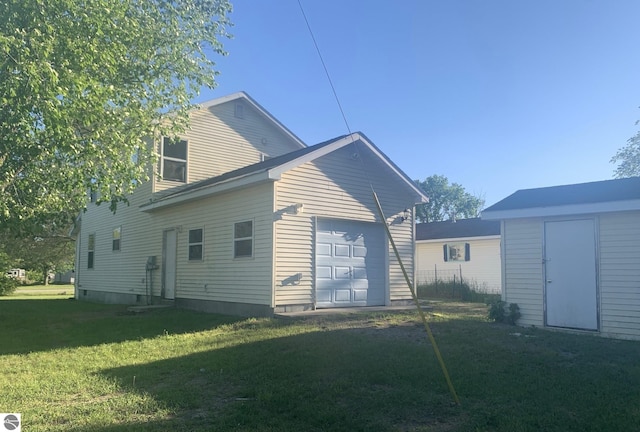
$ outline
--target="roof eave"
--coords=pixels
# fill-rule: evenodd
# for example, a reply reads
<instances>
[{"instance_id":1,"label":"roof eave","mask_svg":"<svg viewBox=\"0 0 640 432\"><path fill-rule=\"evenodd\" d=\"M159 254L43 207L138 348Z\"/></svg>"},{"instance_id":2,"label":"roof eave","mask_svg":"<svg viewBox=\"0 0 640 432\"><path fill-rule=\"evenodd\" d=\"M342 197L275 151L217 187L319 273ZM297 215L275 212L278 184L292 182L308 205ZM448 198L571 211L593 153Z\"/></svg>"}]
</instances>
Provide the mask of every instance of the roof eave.
<instances>
[{"instance_id":1,"label":"roof eave","mask_svg":"<svg viewBox=\"0 0 640 432\"><path fill-rule=\"evenodd\" d=\"M205 186L187 192L174 195L163 198L157 201L151 202L140 206L140 211L145 212L151 212L163 208L171 207L215 195L221 193L246 187L265 181L278 180L270 176L268 171L260 171L260 172L249 174L245 176L234 178L223 182Z\"/></svg>"},{"instance_id":2,"label":"roof eave","mask_svg":"<svg viewBox=\"0 0 640 432\"><path fill-rule=\"evenodd\" d=\"M544 207L526 208L502 210L491 210L482 212L480 217L484 220L495 220L527 218L575 215L605 213L640 210L640 199L632 200L594 203Z\"/></svg>"}]
</instances>

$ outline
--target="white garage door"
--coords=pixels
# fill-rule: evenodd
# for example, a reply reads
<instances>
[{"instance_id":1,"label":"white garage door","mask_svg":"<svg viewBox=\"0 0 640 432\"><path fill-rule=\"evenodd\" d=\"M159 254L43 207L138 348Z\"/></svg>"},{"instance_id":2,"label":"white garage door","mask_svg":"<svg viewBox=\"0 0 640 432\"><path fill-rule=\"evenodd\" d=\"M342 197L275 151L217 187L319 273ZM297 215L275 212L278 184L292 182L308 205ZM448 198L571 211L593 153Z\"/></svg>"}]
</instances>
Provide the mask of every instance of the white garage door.
<instances>
[{"instance_id":1,"label":"white garage door","mask_svg":"<svg viewBox=\"0 0 640 432\"><path fill-rule=\"evenodd\" d=\"M316 236L316 307L321 308L385 305L385 258L386 244L383 227L378 224L349 221L329 220L318 220Z\"/></svg>"}]
</instances>

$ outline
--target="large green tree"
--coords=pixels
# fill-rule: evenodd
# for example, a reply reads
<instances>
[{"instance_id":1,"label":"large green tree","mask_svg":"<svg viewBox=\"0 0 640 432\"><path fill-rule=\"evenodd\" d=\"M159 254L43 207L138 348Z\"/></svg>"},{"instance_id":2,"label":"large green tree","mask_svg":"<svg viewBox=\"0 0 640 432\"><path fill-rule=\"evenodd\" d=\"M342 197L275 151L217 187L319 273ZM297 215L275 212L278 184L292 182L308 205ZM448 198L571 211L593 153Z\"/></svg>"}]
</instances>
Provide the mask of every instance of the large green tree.
<instances>
[{"instance_id":1,"label":"large green tree","mask_svg":"<svg viewBox=\"0 0 640 432\"><path fill-rule=\"evenodd\" d=\"M100 201L110 203L113 208L128 195L139 182L147 179L149 165L156 157L145 138L161 135L175 136L186 128L191 101L201 88L215 86L215 65L208 55L225 54L219 40L228 36L230 4L227 0L4 0L0 6L0 227L25 232L38 231L44 224L55 231L85 206L87 191L98 192Z\"/></svg>"},{"instance_id":2,"label":"large green tree","mask_svg":"<svg viewBox=\"0 0 640 432\"><path fill-rule=\"evenodd\" d=\"M640 131L635 135L627 140L627 145L619 149L618 151L611 160L612 163L617 163L618 165L615 171L615 177L619 178L623 178L635 176L640 176ZM640 123L640 121L635 124Z\"/></svg>"},{"instance_id":3,"label":"large green tree","mask_svg":"<svg viewBox=\"0 0 640 432\"><path fill-rule=\"evenodd\" d=\"M415 180L415 182L425 193L429 198L429 202L416 206L416 217L419 222L435 222L453 219L469 218L478 216L484 205L484 199L466 192L464 188L459 184L455 183L449 183L447 177L440 175L432 175L423 181Z\"/></svg>"},{"instance_id":4,"label":"large green tree","mask_svg":"<svg viewBox=\"0 0 640 432\"><path fill-rule=\"evenodd\" d=\"M67 230L62 229L57 232L52 232L36 235L17 237L8 232L0 232L0 263L2 254L9 258L13 266L39 272L44 283L48 283L48 274L52 272L63 272L74 268L75 240L67 235Z\"/></svg>"}]
</instances>

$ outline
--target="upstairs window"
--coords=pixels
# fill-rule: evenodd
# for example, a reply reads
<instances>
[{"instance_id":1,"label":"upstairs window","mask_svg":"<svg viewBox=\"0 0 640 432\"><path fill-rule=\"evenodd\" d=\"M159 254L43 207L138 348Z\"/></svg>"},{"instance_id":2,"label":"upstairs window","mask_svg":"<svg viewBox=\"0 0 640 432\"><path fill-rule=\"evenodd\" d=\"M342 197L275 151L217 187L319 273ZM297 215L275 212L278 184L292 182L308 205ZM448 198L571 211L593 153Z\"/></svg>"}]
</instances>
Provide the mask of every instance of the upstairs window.
<instances>
[{"instance_id":1,"label":"upstairs window","mask_svg":"<svg viewBox=\"0 0 640 432\"><path fill-rule=\"evenodd\" d=\"M112 251L120 251L121 245L121 227L118 227L113 230L112 239Z\"/></svg>"},{"instance_id":2,"label":"upstairs window","mask_svg":"<svg viewBox=\"0 0 640 432\"><path fill-rule=\"evenodd\" d=\"M187 159L187 140L175 140L163 136L161 160L161 170L162 179L166 180L186 183Z\"/></svg>"},{"instance_id":3,"label":"upstairs window","mask_svg":"<svg viewBox=\"0 0 640 432\"><path fill-rule=\"evenodd\" d=\"M243 222L234 223L234 258L253 257L253 221L245 221Z\"/></svg>"},{"instance_id":4,"label":"upstairs window","mask_svg":"<svg viewBox=\"0 0 640 432\"><path fill-rule=\"evenodd\" d=\"M449 243L443 245L443 249L444 259L445 262L454 261L470 261L470 243Z\"/></svg>"},{"instance_id":5,"label":"upstairs window","mask_svg":"<svg viewBox=\"0 0 640 432\"><path fill-rule=\"evenodd\" d=\"M88 239L88 248L87 267L88 269L92 269L94 268L94 264L95 242L95 234L89 234Z\"/></svg>"},{"instance_id":6,"label":"upstairs window","mask_svg":"<svg viewBox=\"0 0 640 432\"><path fill-rule=\"evenodd\" d=\"M188 256L188 261L201 261L203 258L203 229L193 229L189 230Z\"/></svg>"}]
</instances>

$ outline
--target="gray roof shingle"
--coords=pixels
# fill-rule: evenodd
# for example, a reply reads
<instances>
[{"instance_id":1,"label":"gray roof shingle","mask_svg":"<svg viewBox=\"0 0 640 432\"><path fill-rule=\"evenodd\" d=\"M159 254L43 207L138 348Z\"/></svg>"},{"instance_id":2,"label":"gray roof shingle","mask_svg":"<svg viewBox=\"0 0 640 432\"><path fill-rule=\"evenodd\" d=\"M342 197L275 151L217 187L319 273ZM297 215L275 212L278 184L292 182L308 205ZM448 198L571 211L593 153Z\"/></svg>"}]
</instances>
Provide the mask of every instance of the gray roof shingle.
<instances>
[{"instance_id":1,"label":"gray roof shingle","mask_svg":"<svg viewBox=\"0 0 640 432\"><path fill-rule=\"evenodd\" d=\"M565 206L570 205L602 203L606 202L636 200L640 199L640 177L632 177L630 178L618 179L576 184L540 188L520 190L482 211L489 212L546 207Z\"/></svg>"},{"instance_id":2,"label":"gray roof shingle","mask_svg":"<svg viewBox=\"0 0 640 432\"><path fill-rule=\"evenodd\" d=\"M488 221L477 218L470 218L468 219L461 219L454 222L449 220L440 222L422 223L416 224L416 240L427 240L451 238L479 237L483 236L500 235L500 221Z\"/></svg>"}]
</instances>

